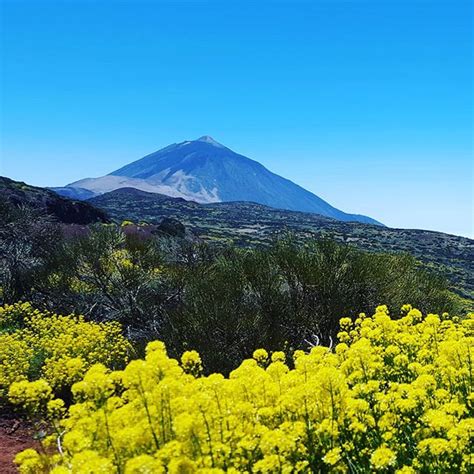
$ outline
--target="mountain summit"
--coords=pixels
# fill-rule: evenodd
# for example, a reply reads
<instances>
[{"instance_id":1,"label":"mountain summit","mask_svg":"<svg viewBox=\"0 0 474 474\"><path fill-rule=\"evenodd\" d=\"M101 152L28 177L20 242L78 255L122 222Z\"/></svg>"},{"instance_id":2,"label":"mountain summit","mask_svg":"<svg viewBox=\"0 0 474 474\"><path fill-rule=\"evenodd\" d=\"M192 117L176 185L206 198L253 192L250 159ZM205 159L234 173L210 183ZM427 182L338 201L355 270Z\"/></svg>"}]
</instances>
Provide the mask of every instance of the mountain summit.
<instances>
[{"instance_id":1,"label":"mountain summit","mask_svg":"<svg viewBox=\"0 0 474 474\"><path fill-rule=\"evenodd\" d=\"M143 191L159 193L174 197L180 197L202 203L237 201L250 201L277 208L298 211L312 212L344 221L356 221L375 224L380 224L372 218L360 215L348 214L335 208L321 198L290 181L270 171L259 163L229 149L209 136L202 136L196 140L173 144L144 157L100 178L87 178L68 185L67 188L78 188L91 191L96 194L101 194L120 188L135 188Z\"/></svg>"},{"instance_id":2,"label":"mountain summit","mask_svg":"<svg viewBox=\"0 0 474 474\"><path fill-rule=\"evenodd\" d=\"M214 146L221 148L226 148L211 137L212 136L205 135L196 140L197 141L208 143Z\"/></svg>"}]
</instances>

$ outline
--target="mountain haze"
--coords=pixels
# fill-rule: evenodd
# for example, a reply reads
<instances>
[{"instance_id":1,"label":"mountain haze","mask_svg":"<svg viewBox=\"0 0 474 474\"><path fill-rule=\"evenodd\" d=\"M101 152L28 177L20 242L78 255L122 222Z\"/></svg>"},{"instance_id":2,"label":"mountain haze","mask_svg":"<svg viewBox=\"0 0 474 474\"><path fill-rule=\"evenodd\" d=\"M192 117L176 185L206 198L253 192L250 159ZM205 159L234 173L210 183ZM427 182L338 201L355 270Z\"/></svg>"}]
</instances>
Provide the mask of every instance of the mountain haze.
<instances>
[{"instance_id":1,"label":"mountain haze","mask_svg":"<svg viewBox=\"0 0 474 474\"><path fill-rule=\"evenodd\" d=\"M322 199L298 185L270 171L259 163L233 151L208 136L204 136L196 140L173 144L144 157L100 178L87 178L68 185L67 188L78 188L100 194L122 188L133 188L149 192L162 194L173 197L180 197L202 203L241 201L254 202L281 209L316 213L343 221L355 221L367 223L381 224L367 216L346 213L332 206Z\"/></svg>"}]
</instances>

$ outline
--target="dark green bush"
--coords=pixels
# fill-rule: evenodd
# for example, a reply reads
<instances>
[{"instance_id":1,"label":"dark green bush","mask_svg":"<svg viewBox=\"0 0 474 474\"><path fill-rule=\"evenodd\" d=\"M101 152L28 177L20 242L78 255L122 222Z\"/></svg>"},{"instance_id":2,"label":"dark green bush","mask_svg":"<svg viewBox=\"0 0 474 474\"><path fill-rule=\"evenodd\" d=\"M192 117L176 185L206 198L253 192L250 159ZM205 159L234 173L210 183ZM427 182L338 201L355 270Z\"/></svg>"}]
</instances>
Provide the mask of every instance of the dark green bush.
<instances>
[{"instance_id":1,"label":"dark green bush","mask_svg":"<svg viewBox=\"0 0 474 474\"><path fill-rule=\"evenodd\" d=\"M354 317L361 312L371 313L380 304L386 304L395 315L408 302L423 312L456 312L456 298L447 289L445 282L428 272L412 256L367 253L327 240L299 243L291 235L281 239L268 248L225 248L220 250L206 244L196 244L179 238L147 236L124 231L113 225L100 225L87 229L81 234L62 238L58 228L51 223L39 225L32 217L21 213L10 218L0 235L0 263L4 302L9 303L23 299L32 301L36 306L65 314L75 312L97 321L118 320L123 326L126 334L140 349L148 340L160 338L175 356L187 349L198 349L207 371L228 371L260 346L272 350L304 348L318 343L330 345L335 340L339 319L345 316Z\"/></svg>"}]
</instances>

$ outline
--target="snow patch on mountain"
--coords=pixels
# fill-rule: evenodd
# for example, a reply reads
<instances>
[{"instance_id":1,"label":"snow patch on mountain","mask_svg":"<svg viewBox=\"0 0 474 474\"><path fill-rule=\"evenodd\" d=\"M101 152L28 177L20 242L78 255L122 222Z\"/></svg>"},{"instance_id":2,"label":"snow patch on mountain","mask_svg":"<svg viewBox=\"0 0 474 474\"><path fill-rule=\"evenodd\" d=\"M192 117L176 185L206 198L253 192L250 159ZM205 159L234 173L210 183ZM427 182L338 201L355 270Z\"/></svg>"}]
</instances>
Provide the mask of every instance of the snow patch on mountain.
<instances>
[{"instance_id":1,"label":"snow patch on mountain","mask_svg":"<svg viewBox=\"0 0 474 474\"><path fill-rule=\"evenodd\" d=\"M159 175L165 174L170 170L166 170L159 174L153 176L148 179L130 178L119 176L108 175L100 178L87 178L70 184L68 187L73 188L81 188L86 189L92 192L96 195L103 194L121 188L133 188L148 192L163 194L173 197L180 197L189 200L201 203L210 203L221 202L218 193L217 186L208 191L194 177L181 172L176 172L165 184Z\"/></svg>"}]
</instances>

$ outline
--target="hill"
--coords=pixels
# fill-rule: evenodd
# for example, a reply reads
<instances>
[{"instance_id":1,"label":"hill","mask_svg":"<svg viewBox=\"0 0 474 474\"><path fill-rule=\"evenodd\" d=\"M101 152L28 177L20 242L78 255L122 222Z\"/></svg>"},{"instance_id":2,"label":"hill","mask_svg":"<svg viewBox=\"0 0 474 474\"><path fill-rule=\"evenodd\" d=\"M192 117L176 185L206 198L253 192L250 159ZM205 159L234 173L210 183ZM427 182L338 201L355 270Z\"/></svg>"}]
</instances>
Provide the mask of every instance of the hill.
<instances>
[{"instance_id":1,"label":"hill","mask_svg":"<svg viewBox=\"0 0 474 474\"><path fill-rule=\"evenodd\" d=\"M455 290L464 297L474 299L474 241L467 238L431 231L407 229L395 229L374 225L352 222L343 222L313 213L307 213L276 209L255 203L237 202L202 204L178 198L124 188L92 198L88 201L105 211L112 217L118 220L131 220L137 223L144 221L151 223L159 223L165 217L179 220L188 228L205 240L220 243L228 243L233 242L239 245L260 245L270 242L277 234L287 231L295 232L299 238L332 236L336 240L354 245L363 250L378 252L408 252L437 272L448 278Z\"/></svg>"},{"instance_id":2,"label":"hill","mask_svg":"<svg viewBox=\"0 0 474 474\"><path fill-rule=\"evenodd\" d=\"M51 190L33 186L4 177L0 177L0 202L7 206L24 206L36 209L48 215L52 216L59 222L67 224L78 224L85 225L100 222L109 222L109 219L104 211L97 209L92 205L86 202L72 200L61 196Z\"/></svg>"},{"instance_id":3,"label":"hill","mask_svg":"<svg viewBox=\"0 0 474 474\"><path fill-rule=\"evenodd\" d=\"M259 163L235 152L206 135L196 140L173 144L125 166L103 177L84 179L68 185L66 188L81 188L97 194L102 194L116 189L128 187L175 197L180 197L202 203L244 201L255 202L276 208L316 213L343 221L356 221L377 224L381 224L370 217L346 213L332 206L321 198L290 181L270 171ZM64 188L57 191L65 194Z\"/></svg>"}]
</instances>

